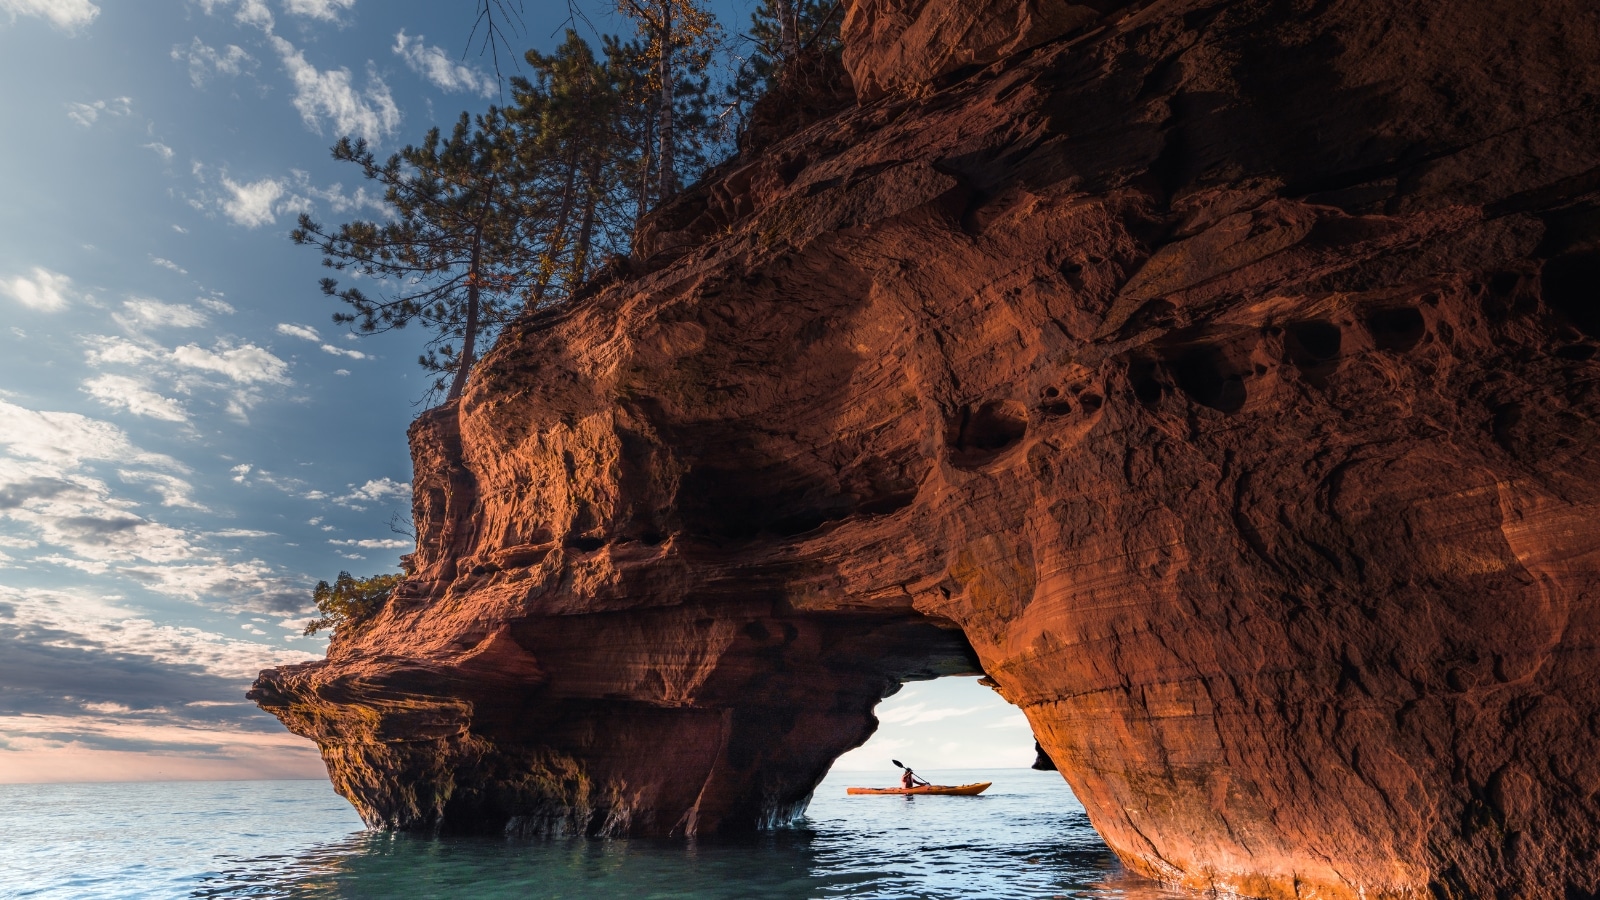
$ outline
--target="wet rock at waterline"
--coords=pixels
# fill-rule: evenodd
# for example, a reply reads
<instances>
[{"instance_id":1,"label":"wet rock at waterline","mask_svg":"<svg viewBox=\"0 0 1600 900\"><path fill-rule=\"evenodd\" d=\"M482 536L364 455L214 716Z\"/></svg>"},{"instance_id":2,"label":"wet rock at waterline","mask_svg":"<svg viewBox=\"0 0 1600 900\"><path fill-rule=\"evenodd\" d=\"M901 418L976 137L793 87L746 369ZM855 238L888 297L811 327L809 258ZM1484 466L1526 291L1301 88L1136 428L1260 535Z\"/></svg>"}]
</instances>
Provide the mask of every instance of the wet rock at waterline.
<instances>
[{"instance_id":1,"label":"wet rock at waterline","mask_svg":"<svg viewBox=\"0 0 1600 900\"><path fill-rule=\"evenodd\" d=\"M789 820L836 756L873 732L872 706L904 680L983 671L1023 713L1113 849L1135 870L1176 883L1260 897L1578 897L1600 892L1600 664L1600 424L1600 111L1600 17L1589 2L1419 4L1397 0L1040 4L860 0L848 11L846 61L864 100L725 165L646 224L637 258L578 304L512 326L475 374L461 404L425 414L412 429L419 544L412 577L374 623L333 643L327 661L265 671L251 696L321 747L335 783L373 825L411 829L660 834L757 828Z\"/></svg>"}]
</instances>

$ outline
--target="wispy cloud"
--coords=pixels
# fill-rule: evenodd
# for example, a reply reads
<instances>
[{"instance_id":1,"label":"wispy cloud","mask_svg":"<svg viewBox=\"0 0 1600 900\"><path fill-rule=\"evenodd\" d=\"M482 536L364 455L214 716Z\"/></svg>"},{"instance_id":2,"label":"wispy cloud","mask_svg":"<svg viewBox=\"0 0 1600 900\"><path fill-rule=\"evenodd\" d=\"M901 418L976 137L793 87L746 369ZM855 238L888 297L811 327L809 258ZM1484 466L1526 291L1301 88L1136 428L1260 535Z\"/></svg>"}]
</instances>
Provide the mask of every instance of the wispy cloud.
<instances>
[{"instance_id":1,"label":"wispy cloud","mask_svg":"<svg viewBox=\"0 0 1600 900\"><path fill-rule=\"evenodd\" d=\"M189 416L178 401L161 395L134 378L111 374L102 374L83 383L83 391L110 407L127 411L132 414L172 422L186 422Z\"/></svg>"},{"instance_id":2,"label":"wispy cloud","mask_svg":"<svg viewBox=\"0 0 1600 900\"><path fill-rule=\"evenodd\" d=\"M355 4L355 0L285 0L284 6L288 13L328 21L339 21L339 13L350 10Z\"/></svg>"},{"instance_id":3,"label":"wispy cloud","mask_svg":"<svg viewBox=\"0 0 1600 900\"><path fill-rule=\"evenodd\" d=\"M217 210L234 223L250 228L274 224L279 217L309 211L321 202L335 215L365 209L387 219L393 212L379 196L360 187L348 195L339 182L325 188L313 183L308 172L292 168L287 176L268 176L248 181L236 181L224 170L214 176L208 167L196 163L192 172L201 186L196 196L189 198L191 206L203 210Z\"/></svg>"},{"instance_id":4,"label":"wispy cloud","mask_svg":"<svg viewBox=\"0 0 1600 900\"><path fill-rule=\"evenodd\" d=\"M930 709L924 704L919 703L904 707L896 708L879 713L880 721L886 724L905 725L923 724L984 711L987 707L979 706L958 708L954 707L934 708Z\"/></svg>"},{"instance_id":5,"label":"wispy cloud","mask_svg":"<svg viewBox=\"0 0 1600 900\"><path fill-rule=\"evenodd\" d=\"M118 475L125 482L135 484L146 484L161 497L162 506L179 507L205 511L206 507L191 498L192 485L180 478L162 472L119 470Z\"/></svg>"},{"instance_id":6,"label":"wispy cloud","mask_svg":"<svg viewBox=\"0 0 1600 900\"><path fill-rule=\"evenodd\" d=\"M471 67L452 59L442 48L426 45L422 35L411 37L402 30L397 33L393 52L404 60L409 68L440 89L449 92L475 93L487 97L494 93L495 85L493 79Z\"/></svg>"},{"instance_id":7,"label":"wispy cloud","mask_svg":"<svg viewBox=\"0 0 1600 900\"><path fill-rule=\"evenodd\" d=\"M124 567L120 571L161 593L197 602L220 606L234 612L255 612L282 615L306 613L310 606L310 588L296 579L285 577L261 560L236 562L213 558L190 563L173 565L141 565Z\"/></svg>"},{"instance_id":8,"label":"wispy cloud","mask_svg":"<svg viewBox=\"0 0 1600 900\"><path fill-rule=\"evenodd\" d=\"M319 342L323 339L313 326L290 323L279 323L276 327L277 333L288 336L315 342Z\"/></svg>"},{"instance_id":9,"label":"wispy cloud","mask_svg":"<svg viewBox=\"0 0 1600 900\"><path fill-rule=\"evenodd\" d=\"M255 72L259 62L240 46L229 44L219 50L204 43L199 37L195 37L188 47L174 46L170 57L175 61L187 63L192 84L197 88L203 87L208 80L218 75L233 76Z\"/></svg>"},{"instance_id":10,"label":"wispy cloud","mask_svg":"<svg viewBox=\"0 0 1600 900\"><path fill-rule=\"evenodd\" d=\"M96 397L115 406L135 384L148 388L155 383L168 384L170 391L188 397L203 391L220 391L225 394L224 411L238 420L247 421L249 410L264 399L263 387L293 385L288 375L288 363L258 345L222 337L208 349L192 342L169 350L145 334L148 329L159 327L190 327L206 321L206 314L190 306L145 301L112 317L127 330L127 336L94 335L85 337L87 363L98 368L125 368L133 383L126 381L96 382ZM231 307L219 301L206 305L231 311ZM158 407L145 406L148 412Z\"/></svg>"},{"instance_id":11,"label":"wispy cloud","mask_svg":"<svg viewBox=\"0 0 1600 900\"><path fill-rule=\"evenodd\" d=\"M53 312L65 309L72 294L72 280L66 276L41 267L33 267L29 276L18 275L10 279L0 279L0 291L23 305L40 311Z\"/></svg>"},{"instance_id":12,"label":"wispy cloud","mask_svg":"<svg viewBox=\"0 0 1600 900\"><path fill-rule=\"evenodd\" d=\"M144 452L133 445L125 432L113 424L70 412L31 410L0 399L0 446L8 449L12 455L51 463L75 465L85 459L118 460L136 462L142 465L170 469L183 469L182 465L168 456Z\"/></svg>"},{"instance_id":13,"label":"wispy cloud","mask_svg":"<svg viewBox=\"0 0 1600 900\"><path fill-rule=\"evenodd\" d=\"M276 330L279 334L319 343L322 351L328 354L358 360L370 358L368 354L359 351L337 347L332 344L322 342L322 338L317 330L310 326L293 323L280 323L276 326Z\"/></svg>"},{"instance_id":14,"label":"wispy cloud","mask_svg":"<svg viewBox=\"0 0 1600 900\"><path fill-rule=\"evenodd\" d=\"M239 183L223 174L220 181L231 195L221 200L222 211L233 221L248 228L252 228L275 223L277 214L283 210L277 206L285 191L284 185L276 179L266 178L251 182Z\"/></svg>"},{"instance_id":15,"label":"wispy cloud","mask_svg":"<svg viewBox=\"0 0 1600 900\"><path fill-rule=\"evenodd\" d=\"M99 14L100 8L89 0L0 0L0 12L7 15L8 21L13 22L20 16L43 18L55 27L69 32L91 23Z\"/></svg>"},{"instance_id":16,"label":"wispy cloud","mask_svg":"<svg viewBox=\"0 0 1600 900\"><path fill-rule=\"evenodd\" d=\"M99 100L89 103L71 102L66 105L68 117L80 125L87 127L94 125L101 116L124 117L132 115L131 99L125 95L108 100Z\"/></svg>"},{"instance_id":17,"label":"wispy cloud","mask_svg":"<svg viewBox=\"0 0 1600 900\"><path fill-rule=\"evenodd\" d=\"M269 40L279 55L296 91L293 103L307 127L320 133L324 121L330 122L336 134L357 136L376 141L393 133L401 123L401 113L386 84L373 68L369 67L366 89L360 91L354 86L351 72L346 68L320 70L306 60L304 53L282 37L271 35Z\"/></svg>"},{"instance_id":18,"label":"wispy cloud","mask_svg":"<svg viewBox=\"0 0 1600 900\"><path fill-rule=\"evenodd\" d=\"M236 382L249 384L260 383L287 384L287 364L266 350L253 344L233 347L220 343L215 350L206 350L193 343L173 349L170 357L180 365L224 375Z\"/></svg>"},{"instance_id":19,"label":"wispy cloud","mask_svg":"<svg viewBox=\"0 0 1600 900\"><path fill-rule=\"evenodd\" d=\"M386 498L410 500L413 486L408 482L397 482L386 477L381 479L369 480L361 486L349 485L350 490L346 494L332 498L335 503L360 511L366 509L365 504L380 502Z\"/></svg>"},{"instance_id":20,"label":"wispy cloud","mask_svg":"<svg viewBox=\"0 0 1600 900\"><path fill-rule=\"evenodd\" d=\"M142 332L151 328L190 328L204 326L208 321L208 316L193 307L182 304L173 304L146 298L135 297L124 302L120 312L113 314L113 320L129 331Z\"/></svg>"},{"instance_id":21,"label":"wispy cloud","mask_svg":"<svg viewBox=\"0 0 1600 900\"><path fill-rule=\"evenodd\" d=\"M160 142L153 142L142 145L145 149L150 149L165 161L169 162L175 157L175 151L169 146Z\"/></svg>"},{"instance_id":22,"label":"wispy cloud","mask_svg":"<svg viewBox=\"0 0 1600 900\"><path fill-rule=\"evenodd\" d=\"M364 549L398 549L415 547L413 541L397 539L376 539L344 540L330 539L328 543L335 546L359 548Z\"/></svg>"}]
</instances>

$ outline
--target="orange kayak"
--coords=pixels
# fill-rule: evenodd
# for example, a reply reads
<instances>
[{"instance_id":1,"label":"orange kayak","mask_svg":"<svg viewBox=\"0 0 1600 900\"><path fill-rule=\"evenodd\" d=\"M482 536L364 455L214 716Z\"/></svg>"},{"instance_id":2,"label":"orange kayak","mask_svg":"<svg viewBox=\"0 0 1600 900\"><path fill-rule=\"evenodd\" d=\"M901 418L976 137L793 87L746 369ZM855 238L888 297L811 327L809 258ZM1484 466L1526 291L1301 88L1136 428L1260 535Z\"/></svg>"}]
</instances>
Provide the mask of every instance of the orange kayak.
<instances>
[{"instance_id":1,"label":"orange kayak","mask_svg":"<svg viewBox=\"0 0 1600 900\"><path fill-rule=\"evenodd\" d=\"M992 785L991 781L957 786L935 785L920 786L911 788L875 788L853 787L847 788L847 794L854 795L936 795L969 796L978 795Z\"/></svg>"}]
</instances>

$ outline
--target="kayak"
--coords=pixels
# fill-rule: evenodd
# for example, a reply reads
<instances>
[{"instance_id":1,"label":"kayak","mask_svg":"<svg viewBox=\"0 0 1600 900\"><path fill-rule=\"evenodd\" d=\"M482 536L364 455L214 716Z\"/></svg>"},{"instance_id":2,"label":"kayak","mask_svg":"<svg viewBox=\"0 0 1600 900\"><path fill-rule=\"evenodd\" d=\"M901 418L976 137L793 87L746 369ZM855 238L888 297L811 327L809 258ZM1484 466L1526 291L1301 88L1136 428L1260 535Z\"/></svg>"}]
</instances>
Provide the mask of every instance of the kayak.
<instances>
[{"instance_id":1,"label":"kayak","mask_svg":"<svg viewBox=\"0 0 1600 900\"><path fill-rule=\"evenodd\" d=\"M972 796L980 794L992 785L991 781L957 786L929 785L910 788L899 787L893 788L875 788L851 787L847 788L847 794L854 795L931 795Z\"/></svg>"}]
</instances>

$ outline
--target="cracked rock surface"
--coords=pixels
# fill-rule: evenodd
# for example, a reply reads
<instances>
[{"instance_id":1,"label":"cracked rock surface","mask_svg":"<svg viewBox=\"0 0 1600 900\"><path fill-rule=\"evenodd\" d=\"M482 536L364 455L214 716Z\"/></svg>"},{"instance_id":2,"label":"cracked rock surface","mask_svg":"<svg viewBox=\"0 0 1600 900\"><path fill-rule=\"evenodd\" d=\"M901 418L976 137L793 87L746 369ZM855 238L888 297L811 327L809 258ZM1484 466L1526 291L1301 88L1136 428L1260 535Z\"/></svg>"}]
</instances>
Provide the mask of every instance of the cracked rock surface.
<instances>
[{"instance_id":1,"label":"cracked rock surface","mask_svg":"<svg viewBox=\"0 0 1600 900\"><path fill-rule=\"evenodd\" d=\"M474 374L461 404L426 413L411 429L419 544L410 577L376 620L337 636L325 661L265 671L250 696L321 747L335 785L374 826L531 834L681 834L773 826L794 817L836 756L872 734L874 705L905 680L982 671L1019 708L1109 844L1132 869L1175 883L1263 898L1588 897L1600 890L1600 185L1600 11L1585 2L1354 0L1025 3L997 0L855 0L845 21L845 63L861 101L726 164L646 223L636 259L583 299L514 324Z\"/></svg>"}]
</instances>

